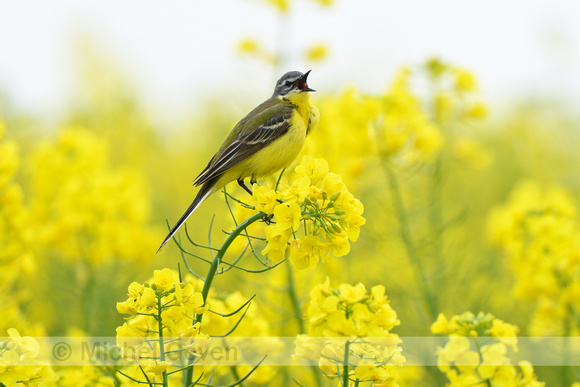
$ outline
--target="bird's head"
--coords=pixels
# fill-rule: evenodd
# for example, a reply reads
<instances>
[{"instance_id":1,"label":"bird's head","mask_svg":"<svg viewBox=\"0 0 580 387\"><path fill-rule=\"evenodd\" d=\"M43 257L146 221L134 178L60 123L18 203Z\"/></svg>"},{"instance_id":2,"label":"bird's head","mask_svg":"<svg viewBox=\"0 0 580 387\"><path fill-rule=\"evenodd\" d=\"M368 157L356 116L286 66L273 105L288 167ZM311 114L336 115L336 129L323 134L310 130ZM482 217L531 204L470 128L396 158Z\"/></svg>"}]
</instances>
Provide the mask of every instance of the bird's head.
<instances>
[{"instance_id":1,"label":"bird's head","mask_svg":"<svg viewBox=\"0 0 580 387\"><path fill-rule=\"evenodd\" d=\"M294 94L297 94L305 92L313 92L316 90L309 88L307 82L307 78L311 70L310 70L305 73L302 73L298 71L291 71L286 73L277 81L273 95L273 97L288 97Z\"/></svg>"}]
</instances>

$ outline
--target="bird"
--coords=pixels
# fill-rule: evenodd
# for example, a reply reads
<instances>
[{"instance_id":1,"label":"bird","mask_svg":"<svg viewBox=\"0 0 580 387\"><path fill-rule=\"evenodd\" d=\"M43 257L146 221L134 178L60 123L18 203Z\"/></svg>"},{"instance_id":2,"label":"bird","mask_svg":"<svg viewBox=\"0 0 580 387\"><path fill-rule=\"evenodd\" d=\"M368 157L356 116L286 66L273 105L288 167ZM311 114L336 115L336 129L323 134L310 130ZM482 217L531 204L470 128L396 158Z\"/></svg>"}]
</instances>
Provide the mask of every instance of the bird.
<instances>
[{"instance_id":1,"label":"bird","mask_svg":"<svg viewBox=\"0 0 580 387\"><path fill-rule=\"evenodd\" d=\"M310 93L316 91L308 86L307 78L311 70L304 73L297 71L290 71L281 76L276 83L272 96L256 107L236 124L205 168L194 180L194 186L201 186L193 201L166 236L157 252L161 251L167 243L196 209L211 195L235 179L241 187L252 196L252 191L244 184L244 179L250 177L251 186L260 178L269 176L291 164L298 155L303 147L307 135L313 131L318 124L319 111L311 102Z\"/></svg>"}]
</instances>

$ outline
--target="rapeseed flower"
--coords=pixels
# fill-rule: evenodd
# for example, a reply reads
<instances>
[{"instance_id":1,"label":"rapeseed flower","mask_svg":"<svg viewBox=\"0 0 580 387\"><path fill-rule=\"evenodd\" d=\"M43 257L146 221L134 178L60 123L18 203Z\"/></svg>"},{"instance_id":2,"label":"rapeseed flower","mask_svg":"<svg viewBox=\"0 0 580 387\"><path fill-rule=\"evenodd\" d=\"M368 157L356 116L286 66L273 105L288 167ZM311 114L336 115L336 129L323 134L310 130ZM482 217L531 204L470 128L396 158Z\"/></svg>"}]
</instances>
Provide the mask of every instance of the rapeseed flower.
<instances>
[{"instance_id":1,"label":"rapeseed flower","mask_svg":"<svg viewBox=\"0 0 580 387\"><path fill-rule=\"evenodd\" d=\"M7 330L10 338L3 342L0 342L0 384L7 386L38 386L47 385L58 380L58 376L54 372L50 366L45 362L37 360L40 350L39 344L33 337L22 337L16 329L11 328Z\"/></svg>"},{"instance_id":2,"label":"rapeseed flower","mask_svg":"<svg viewBox=\"0 0 580 387\"><path fill-rule=\"evenodd\" d=\"M391 329L400 324L395 311L389 306L383 285L374 286L369 293L363 284L352 285L343 283L336 288L330 288L330 281L327 277L325 282L317 285L310 291L310 300L307 306L306 319L308 323L307 334L298 335L295 342L295 355L299 358L305 358L318 361L319 367L326 376L333 378L343 378L343 372L348 372L348 376L351 381L370 381L375 385L388 385L397 386L397 367L402 366L405 360L398 345L401 341L396 334L390 333ZM351 360L345 364L345 356Z\"/></svg>"},{"instance_id":3,"label":"rapeseed flower","mask_svg":"<svg viewBox=\"0 0 580 387\"><path fill-rule=\"evenodd\" d=\"M344 256L351 250L349 241L357 241L360 228L366 222L362 215L365 207L347 189L340 176L330 172L327 162L322 159L314 159L305 155L301 162L295 169L296 178L290 183L284 179L279 184L278 191L255 188L254 201L257 208L269 208L273 205L271 224L264 229L267 245L261 252L277 263L286 257L288 248L290 246L289 259L298 269L313 268L331 252L336 257Z\"/></svg>"},{"instance_id":4,"label":"rapeseed flower","mask_svg":"<svg viewBox=\"0 0 580 387\"><path fill-rule=\"evenodd\" d=\"M325 60L328 56L328 54L329 50L327 46L323 44L316 44L307 49L306 54L306 59L311 61L314 62L320 62Z\"/></svg>"},{"instance_id":5,"label":"rapeseed flower","mask_svg":"<svg viewBox=\"0 0 580 387\"><path fill-rule=\"evenodd\" d=\"M530 332L535 335L554 335L563 333L563 329L577 332L577 326L563 323L570 318L570 311L580 306L579 298L580 264L580 227L575 206L572 199L566 191L558 187L543 187L533 182L523 182L516 187L507 203L496 208L489 217L489 232L494 243L500 247L509 258L516 281L514 288L515 295L521 299L536 301L536 311L531 323Z\"/></svg>"},{"instance_id":6,"label":"rapeseed flower","mask_svg":"<svg viewBox=\"0 0 580 387\"><path fill-rule=\"evenodd\" d=\"M31 210L37 231L36 240L41 246L58 251L60 255L71 261L87 260L92 266L102 265L114 259L135 260L150 256L150 251L154 250L153 230L147 226L149 211L149 199L147 186L141 172L126 168L111 168L110 163L107 142L85 128L68 128L60 132L55 142L44 141L35 152L32 161L35 172L32 183Z\"/></svg>"},{"instance_id":7,"label":"rapeseed flower","mask_svg":"<svg viewBox=\"0 0 580 387\"><path fill-rule=\"evenodd\" d=\"M468 386L486 383L493 386L500 385L535 387L541 387L545 384L538 381L529 362L522 361L518 363L520 368L514 366L508 355L510 349L517 352L517 327L496 318L492 314L480 313L476 315L470 312L454 316L449 320L441 313L431 327L432 332L436 334L444 334L449 336L449 340L443 348L439 347L437 353L438 357L437 362L439 369L444 372L453 386Z\"/></svg>"},{"instance_id":8,"label":"rapeseed flower","mask_svg":"<svg viewBox=\"0 0 580 387\"><path fill-rule=\"evenodd\" d=\"M117 329L117 344L122 350L123 356L127 359L137 360L149 378L159 380L169 367L173 365L179 366L180 362L173 363L165 358L165 352L178 353L178 357L182 362L189 354L200 356L208 343L208 334L200 332L200 324L195 322L196 316L205 312L209 308L205 304L201 293L194 291L193 284L178 282L176 274L168 268L161 270L155 270L152 281L141 284L135 282L129 285L127 301L117 303L117 310L121 313L130 315L125 323ZM175 349L175 338L179 338L179 350Z\"/></svg>"}]
</instances>

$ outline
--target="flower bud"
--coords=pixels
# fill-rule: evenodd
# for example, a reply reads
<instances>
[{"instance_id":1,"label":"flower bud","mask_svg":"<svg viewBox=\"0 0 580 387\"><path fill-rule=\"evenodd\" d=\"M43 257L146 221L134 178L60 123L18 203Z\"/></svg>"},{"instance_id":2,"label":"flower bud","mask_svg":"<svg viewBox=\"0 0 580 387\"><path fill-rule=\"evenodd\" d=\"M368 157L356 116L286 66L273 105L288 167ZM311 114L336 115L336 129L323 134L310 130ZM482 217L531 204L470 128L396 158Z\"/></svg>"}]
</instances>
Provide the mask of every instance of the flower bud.
<instances>
[{"instance_id":1,"label":"flower bud","mask_svg":"<svg viewBox=\"0 0 580 387\"><path fill-rule=\"evenodd\" d=\"M341 193L341 191L339 191L335 192L331 197L330 200L331 202L335 202L340 197Z\"/></svg>"}]
</instances>

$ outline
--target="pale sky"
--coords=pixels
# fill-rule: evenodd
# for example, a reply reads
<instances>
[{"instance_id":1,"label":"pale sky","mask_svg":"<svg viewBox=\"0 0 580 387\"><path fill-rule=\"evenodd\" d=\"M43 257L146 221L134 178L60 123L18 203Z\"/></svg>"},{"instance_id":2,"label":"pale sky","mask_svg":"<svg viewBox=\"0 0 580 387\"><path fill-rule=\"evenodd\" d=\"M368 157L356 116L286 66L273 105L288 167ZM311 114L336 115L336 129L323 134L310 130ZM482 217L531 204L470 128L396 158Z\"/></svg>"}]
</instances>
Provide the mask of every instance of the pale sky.
<instances>
[{"instance_id":1,"label":"pale sky","mask_svg":"<svg viewBox=\"0 0 580 387\"><path fill-rule=\"evenodd\" d=\"M253 61L240 59L235 52L236 43L243 37L253 37L271 47L277 45L280 17L261 0L162 1L136 0L54 0L50 1L0 0L0 88L21 108L44 112L61 108L69 101L73 82L73 48L79 36L89 36L122 66L139 90L141 99L150 106L157 106L157 114L179 114L189 110L209 95L216 94L228 104L249 106L269 96L273 88L273 82L279 75ZM575 102L580 101L580 2L559 0L544 1L532 0L494 1L443 0L405 1L336 0L332 8L323 8L309 0L293 0L293 10L285 24L286 42L292 60L280 71L313 69L309 84L321 92L334 92L352 84L370 93L384 89L400 66L419 63L434 55L471 70L476 74L485 97L493 107L529 95L561 96ZM319 64L303 62L300 50L319 41L330 47L329 61ZM240 104L239 98L250 99Z\"/></svg>"}]
</instances>

